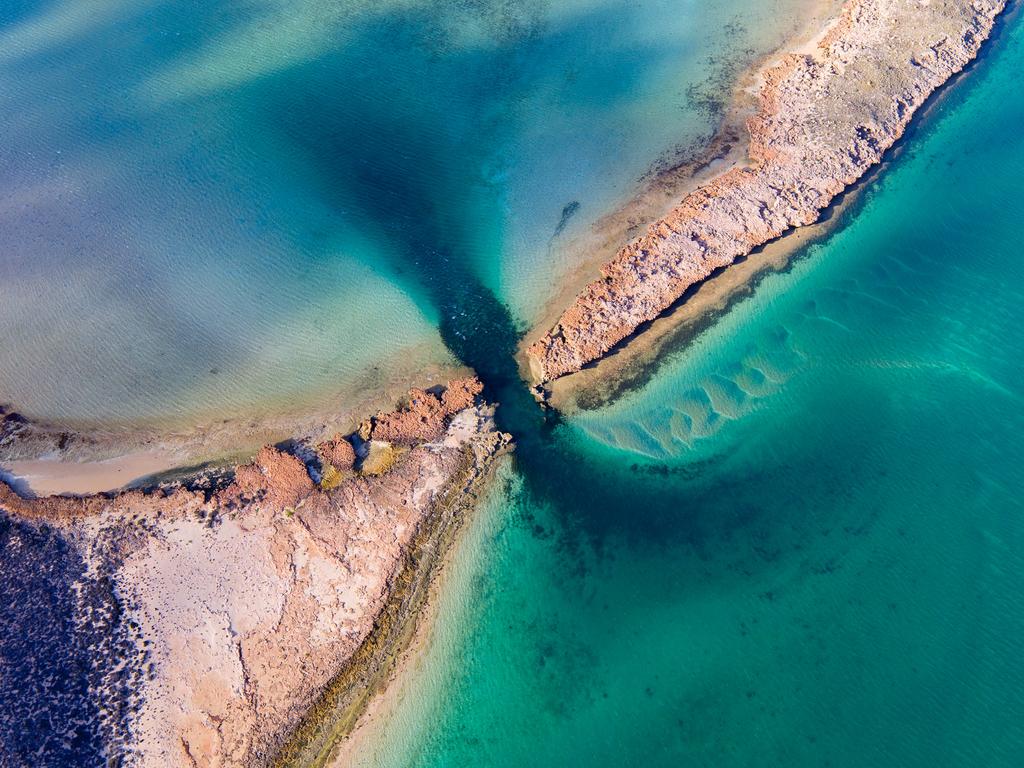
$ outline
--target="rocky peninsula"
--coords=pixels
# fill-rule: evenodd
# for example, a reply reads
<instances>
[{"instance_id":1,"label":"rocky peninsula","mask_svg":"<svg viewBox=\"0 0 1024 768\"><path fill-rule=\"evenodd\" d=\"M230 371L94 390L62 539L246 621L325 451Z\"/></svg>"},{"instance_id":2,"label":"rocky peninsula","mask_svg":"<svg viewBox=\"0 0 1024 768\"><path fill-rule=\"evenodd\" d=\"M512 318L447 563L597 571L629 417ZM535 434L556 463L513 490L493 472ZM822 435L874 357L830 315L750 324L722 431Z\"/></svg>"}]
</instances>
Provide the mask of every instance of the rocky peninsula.
<instances>
[{"instance_id":1,"label":"rocky peninsula","mask_svg":"<svg viewBox=\"0 0 1024 768\"><path fill-rule=\"evenodd\" d=\"M540 383L576 372L605 355L682 298L688 289L745 255L795 228L814 223L838 195L861 178L902 135L917 109L941 86L973 60L1006 4L1004 0L849 0L812 47L788 54L764 71L757 113L747 122L750 136L748 158L695 190L602 268L601 278L589 284L549 331L526 350L531 376Z\"/></svg>"},{"instance_id":2,"label":"rocky peninsula","mask_svg":"<svg viewBox=\"0 0 1024 768\"><path fill-rule=\"evenodd\" d=\"M441 549L497 456L509 449L511 437L496 430L479 381L466 378L432 390L412 390L399 409L365 420L353 434L262 449L251 461L233 469L146 489L81 497L24 498L0 483L0 531L17 552L39 549L39 560L54 561L53 551L73 564L49 581L47 589L64 596L59 622L24 616L26 625L62 627L17 650L28 686L33 669L47 669L69 647L87 646L91 672L80 696L99 703L103 712L83 718L80 728L98 728L104 756L115 764L146 766L249 766L288 763L297 756L330 749L338 731L323 728L322 718L359 710L381 679L372 672L398 651L404 627L414 621L425 590L409 591L438 560L422 553ZM63 715L41 710L66 698L47 688L38 697L41 721L58 722ZM76 723L63 723L65 742L89 740ZM6 721L1 727L13 733L20 724ZM22 759L39 745L25 742Z\"/></svg>"}]
</instances>

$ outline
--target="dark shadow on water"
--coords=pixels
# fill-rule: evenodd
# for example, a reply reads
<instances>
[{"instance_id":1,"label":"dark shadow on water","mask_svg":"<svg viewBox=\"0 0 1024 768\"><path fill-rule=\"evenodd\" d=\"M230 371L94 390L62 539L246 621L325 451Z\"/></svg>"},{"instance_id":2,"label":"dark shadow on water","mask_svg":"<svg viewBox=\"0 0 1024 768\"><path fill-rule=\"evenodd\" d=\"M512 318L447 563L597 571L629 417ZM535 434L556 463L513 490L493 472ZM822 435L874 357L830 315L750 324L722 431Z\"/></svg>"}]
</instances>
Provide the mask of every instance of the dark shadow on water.
<instances>
[{"instance_id":1,"label":"dark shadow on water","mask_svg":"<svg viewBox=\"0 0 1024 768\"><path fill-rule=\"evenodd\" d=\"M90 768L108 764L104 749L117 759L125 739L132 692L141 667L121 625L122 610L110 583L88 577L81 557L62 535L52 528L17 522L0 513L0 663L0 764ZM120 660L126 664L119 672L113 668Z\"/></svg>"}]
</instances>

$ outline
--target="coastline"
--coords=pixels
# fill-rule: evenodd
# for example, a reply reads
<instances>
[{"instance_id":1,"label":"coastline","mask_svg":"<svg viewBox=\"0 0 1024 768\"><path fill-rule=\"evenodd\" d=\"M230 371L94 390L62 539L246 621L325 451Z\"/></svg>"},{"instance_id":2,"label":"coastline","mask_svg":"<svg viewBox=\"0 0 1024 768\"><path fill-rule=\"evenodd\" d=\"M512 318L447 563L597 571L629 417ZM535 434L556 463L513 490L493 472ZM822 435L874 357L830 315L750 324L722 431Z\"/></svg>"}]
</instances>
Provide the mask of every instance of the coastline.
<instances>
[{"instance_id":1,"label":"coastline","mask_svg":"<svg viewBox=\"0 0 1024 768\"><path fill-rule=\"evenodd\" d=\"M827 24L841 8L844 0L808 0L806 9L794 23L793 30L778 47L741 69L728 85L726 97L716 110L719 114L718 126L708 141L693 149L684 149L681 157L654 166L638 180L638 188L598 218L588 232L579 235L559 250L570 253L573 264L561 281L557 292L531 323L531 329L520 342L518 355L524 380L531 379L526 353L531 338L541 329L555 325L565 309L592 281L593 274L621 250L622 244L640 236L649 224L669 214L681 199L729 169L749 163L748 153L750 137L745 125L758 110L758 96L766 71L777 64L787 51L805 48L821 37Z\"/></svg>"},{"instance_id":2,"label":"coastline","mask_svg":"<svg viewBox=\"0 0 1024 768\"><path fill-rule=\"evenodd\" d=\"M436 619L437 595L444 588L446 575L468 523L465 519L493 488L493 474L498 471L498 454L482 471L474 474L464 490L450 502L462 511L454 515L447 507L423 526L408 553L405 565L392 584L382 618L349 664L336 677L274 760L273 766L348 766L394 705L389 697L399 694L403 678L423 652ZM756 91L752 84L764 67L763 62L749 69L731 90L731 99L713 140L696 157L654 174L652 181L645 182L630 206L619 207L600 218L608 243L608 230L641 226L634 220L645 211L668 209L681 188L688 191L719 172L720 168L743 160L747 148L736 129L755 111ZM822 33L818 16L803 18L799 31L791 40L801 43ZM842 0L817 0L812 4L823 13L838 7ZM577 280L585 267L596 263L592 257L587 264L576 269ZM563 290L574 290L569 282Z\"/></svg>"},{"instance_id":3,"label":"coastline","mask_svg":"<svg viewBox=\"0 0 1024 768\"><path fill-rule=\"evenodd\" d=\"M575 373L616 350L712 274L784 234L816 221L837 197L877 164L903 133L914 114L936 90L976 57L1005 2L993 0L968 13L958 6L916 10L878 0L850 0L811 47L821 58L808 55L808 43L765 70L760 112L749 122L751 166L735 166L687 196L668 216L652 224L645 236L625 246L602 270L603 278L589 284L546 335L527 349L523 365L537 384ZM892 95L882 88L882 104L871 104L871 95L878 92L871 75L892 84ZM868 49L877 53L881 60L861 65ZM866 122L851 114L851 105L861 106ZM908 48L914 52L903 65L901 57ZM903 18L901 14L928 14Z\"/></svg>"},{"instance_id":4,"label":"coastline","mask_svg":"<svg viewBox=\"0 0 1024 768\"><path fill-rule=\"evenodd\" d=\"M251 456L261 445L278 443L299 436L311 438L354 428L360 414L386 407L412 386L470 375L469 369L439 362L435 368L385 377L369 371L362 384L342 393L313 393L301 403L286 400L263 403L257 411L230 414L204 413L183 421L172 419L146 419L120 423L47 419L25 412L34 434L21 436L16 442L5 441L0 429L0 476L37 495L94 493L128 487L138 487L204 470L231 466ZM742 125L754 109L756 97L755 79L762 65L758 63L740 71L725 89L719 128L708 144L685 150L686 156L672 160L672 167L652 170L628 202L604 213L590 232L568 243L566 249L579 256L559 284L559 290L542 317L554 320L560 308L586 284L593 269L612 255L625 235L663 214L700 179L708 178L746 154ZM819 29L821 19L842 0L806 0L806 10L794 18L795 41L802 41ZM12 402L7 409L17 412L20 404Z\"/></svg>"},{"instance_id":5,"label":"coastline","mask_svg":"<svg viewBox=\"0 0 1024 768\"><path fill-rule=\"evenodd\" d=\"M792 229L759 247L691 287L664 312L619 343L605 355L575 372L545 383L542 388L543 400L548 406L565 413L600 408L627 392L643 386L666 361L667 356L686 348L706 329L756 290L762 279L773 273L788 270L816 244L826 240L856 215L870 188L915 140L916 135L961 81L972 76L1008 23L1018 17L1020 3L1006 2L1004 11L997 17L989 37L976 56L926 99L902 134L876 165L839 194L813 224ZM529 377L524 341L520 354L521 370L525 379ZM768 68L777 55L766 59L763 68Z\"/></svg>"},{"instance_id":6,"label":"coastline","mask_svg":"<svg viewBox=\"0 0 1024 768\"><path fill-rule=\"evenodd\" d=\"M275 768L321 768L348 764L358 750L359 738L388 705L388 696L394 693L409 663L421 653L436 619L437 594L443 588L445 576L460 545L462 536L470 522L468 518L493 490L494 477L500 460L508 449L501 449L477 470L469 463L462 486L452 488L438 504L436 510L422 525L406 555L406 561L400 573L396 575L380 619L357 653L336 677L272 763Z\"/></svg>"},{"instance_id":7,"label":"coastline","mask_svg":"<svg viewBox=\"0 0 1024 768\"><path fill-rule=\"evenodd\" d=\"M163 423L120 425L36 420L18 413L15 405L0 404L0 479L17 486L21 492L38 496L99 493L163 482L245 462L263 445L299 440L315 441L335 433L351 433L365 414L387 409L415 385L436 385L473 374L464 366L447 366L395 377L338 404L333 396L311 408L275 409L269 404L262 414L207 420L195 425Z\"/></svg>"},{"instance_id":8,"label":"coastline","mask_svg":"<svg viewBox=\"0 0 1024 768\"><path fill-rule=\"evenodd\" d=\"M850 209L856 205L861 186L848 191L842 202L837 204L829 218L788 233L779 239L764 245L747 256L696 285L663 313L597 360L578 371L545 383L543 397L546 405L566 414L581 410L593 410L612 402L622 393L638 388L655 373L670 352L685 347L733 307L753 292L764 277L786 269L812 245L828 237Z\"/></svg>"},{"instance_id":9,"label":"coastline","mask_svg":"<svg viewBox=\"0 0 1024 768\"><path fill-rule=\"evenodd\" d=\"M388 578L370 630L310 706L306 706L298 724L291 725L279 751L266 757L272 766L339 766L357 748L360 731L387 705L386 698L421 651L436 615L436 598L469 516L490 488L501 457L510 449L507 435L503 443L486 450L474 443L461 446L461 461L439 491L401 549L400 563ZM666 347L684 342L750 290L765 273L783 268L813 241L827 235L899 148L899 139L867 171L840 192L825 209L826 217L785 232L699 282L656 317L643 323L591 364L548 383L548 402L561 410L595 406L615 396L615 388L645 375ZM32 461L53 462L51 480L66 478L69 465L84 472L77 493L102 491L128 484L99 488L134 472L140 455L153 454L153 463L132 479L173 485L200 468L194 467L158 474L198 457L207 469L219 469L250 450L249 445L290 438L299 460L310 446L328 441L330 432L358 432L362 427L358 415L373 411L365 404L396 400L393 386L338 414L298 417L290 429L286 419L238 424L238 433L225 426L211 428L211 434L181 435L181 443L139 433L126 443L116 435L100 440L86 432L68 433L57 426L41 425L39 433L20 445L51 445L50 454L59 457ZM711 159L692 164L700 170L680 182L689 192L734 164L746 148L730 139L724 155L718 143L707 149ZM70 464L62 459L101 455L119 445L133 445L132 440L157 447L105 460ZM188 489L183 510L196 513L224 488L213 481L208 489ZM94 515L112 499L54 501L55 508L79 508ZM124 495L132 505L146 507L154 497L139 492ZM41 495L54 491L42 464L43 482L30 487ZM221 453L187 453L194 446L225 446ZM409 477L413 495L423 490L423 474ZM277 510L290 519L302 507L286 504ZM917 121L928 109L927 98L912 116ZM244 434L247 446L226 450ZM3 464L29 473L29 463ZM189 752L190 765L206 765ZM444 415L447 430L453 414ZM301 510L296 518L306 526ZM625 343L629 353L619 355ZM448 440L436 434L430 440ZM819 35L832 35L827 27Z\"/></svg>"},{"instance_id":10,"label":"coastline","mask_svg":"<svg viewBox=\"0 0 1024 768\"><path fill-rule=\"evenodd\" d=\"M638 388L655 375L667 356L686 347L735 305L750 296L767 275L788 270L816 244L825 241L857 214L867 192L912 143L917 133L961 80L971 76L1005 25L1019 13L1020 3L1007 2L1004 12L1000 15L986 44L973 59L924 102L905 131L878 163L836 197L817 221L788 231L693 286L662 314L617 345L603 357L585 366L581 370L546 383L544 392L546 405L568 414L581 410L594 410L612 402L624 393Z\"/></svg>"},{"instance_id":11,"label":"coastline","mask_svg":"<svg viewBox=\"0 0 1024 768\"><path fill-rule=\"evenodd\" d=\"M54 531L80 556L93 580L112 586L117 595L116 647L126 643L130 650L93 660L99 669L113 667L112 708L124 715L108 735L107 751L139 765L196 766L269 764L285 743L294 744L322 722L324 701L338 703L341 690L355 702L352 720L377 690L390 656L415 629L415 621L438 564L460 522L484 487L497 458L510 450L511 437L496 430L492 409L480 400L480 384L473 379L451 382L444 390L412 390L398 409L365 420L354 435L292 447L290 452L265 446L252 462L223 475L202 475L190 481L111 495L25 499L0 484L0 508L17 524ZM122 657L128 665L123 674L116 671Z\"/></svg>"},{"instance_id":12,"label":"coastline","mask_svg":"<svg viewBox=\"0 0 1024 768\"><path fill-rule=\"evenodd\" d=\"M436 638L437 623L446 607L451 609L452 595L457 595L456 602L469 587L466 571L473 574L476 554L465 549L480 546L496 516L488 506L496 503L513 479L512 462L496 462L472 511L473 517L466 519L455 533L430 584L424 607L417 620L415 630L407 646L397 658L388 680L344 738L339 739L325 768L350 768L357 765L367 765L367 759L372 759L369 751L379 744L404 696L409 693L408 686L422 670L422 666Z\"/></svg>"}]
</instances>

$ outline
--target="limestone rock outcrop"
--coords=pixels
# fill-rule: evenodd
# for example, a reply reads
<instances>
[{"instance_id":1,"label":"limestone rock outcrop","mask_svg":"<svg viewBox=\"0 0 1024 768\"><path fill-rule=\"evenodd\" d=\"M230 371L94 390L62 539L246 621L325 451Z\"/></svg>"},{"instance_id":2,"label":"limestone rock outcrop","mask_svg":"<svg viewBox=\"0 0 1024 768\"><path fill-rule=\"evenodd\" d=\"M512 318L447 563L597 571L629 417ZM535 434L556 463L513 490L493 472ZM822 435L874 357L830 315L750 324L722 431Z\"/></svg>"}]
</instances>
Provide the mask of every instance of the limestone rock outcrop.
<instances>
[{"instance_id":1,"label":"limestone rock outcrop","mask_svg":"<svg viewBox=\"0 0 1024 768\"><path fill-rule=\"evenodd\" d=\"M936 90L976 56L1006 0L849 0L832 26L810 53L791 53L765 72L758 113L749 121L749 166L732 168L687 196L679 205L601 269L601 278L588 285L549 332L527 350L533 377L545 382L578 370L603 355L680 299L689 287L788 230L814 222L835 197L864 175L903 133L916 110Z\"/></svg>"},{"instance_id":2,"label":"limestone rock outcrop","mask_svg":"<svg viewBox=\"0 0 1024 768\"><path fill-rule=\"evenodd\" d=\"M373 420L370 435L372 440L403 444L439 439L454 414L472 405L483 390L481 382L475 378L468 378L450 382L442 392L438 393L417 389L410 390L405 406L396 411L378 414Z\"/></svg>"}]
</instances>

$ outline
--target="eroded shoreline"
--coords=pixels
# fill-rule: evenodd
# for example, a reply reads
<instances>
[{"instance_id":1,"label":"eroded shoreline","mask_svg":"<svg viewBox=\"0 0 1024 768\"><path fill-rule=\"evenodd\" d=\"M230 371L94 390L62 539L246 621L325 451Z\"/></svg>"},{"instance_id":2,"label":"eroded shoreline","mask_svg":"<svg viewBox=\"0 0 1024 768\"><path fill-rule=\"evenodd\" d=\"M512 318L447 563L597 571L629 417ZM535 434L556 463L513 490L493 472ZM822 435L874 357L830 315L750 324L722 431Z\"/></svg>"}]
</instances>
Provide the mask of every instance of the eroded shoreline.
<instances>
[{"instance_id":1,"label":"eroded shoreline","mask_svg":"<svg viewBox=\"0 0 1024 768\"><path fill-rule=\"evenodd\" d=\"M350 660L332 681L274 760L275 768L319 768L333 763L345 739L349 737L373 702L394 680L404 662L404 654L417 652L411 647L422 630L423 614L437 585L436 581L470 514L487 491L496 466L495 459L508 449L502 448L482 466L468 458L465 472L438 503L411 543L402 568L389 587L388 599L370 634Z\"/></svg>"},{"instance_id":2,"label":"eroded shoreline","mask_svg":"<svg viewBox=\"0 0 1024 768\"><path fill-rule=\"evenodd\" d=\"M887 149L901 136L916 111L933 92L975 58L1005 1L922 3L898 0L850 0L811 51L788 54L778 66L766 70L759 114L750 120L750 165L732 168L690 194L667 216L651 225L646 235L624 247L562 315L558 323L526 351L532 376L539 383L574 373L603 356L674 304L688 289L743 255L795 228L814 223L834 199L879 162Z\"/></svg>"},{"instance_id":3,"label":"eroded shoreline","mask_svg":"<svg viewBox=\"0 0 1024 768\"><path fill-rule=\"evenodd\" d=\"M210 421L188 427L154 424L101 425L92 423L41 421L22 415L15 405L0 403L0 478L16 484L22 491L40 496L62 494L92 494L159 482L244 463L263 445L298 440L316 441L337 432L351 432L366 414L389 408L411 388L429 382L438 383L473 374L462 366L421 371L416 380L403 376L337 405L290 414L286 412Z\"/></svg>"}]
</instances>

